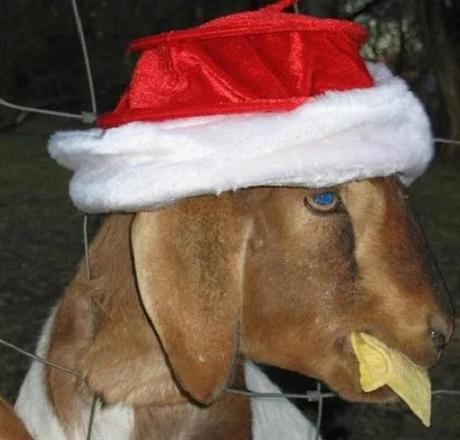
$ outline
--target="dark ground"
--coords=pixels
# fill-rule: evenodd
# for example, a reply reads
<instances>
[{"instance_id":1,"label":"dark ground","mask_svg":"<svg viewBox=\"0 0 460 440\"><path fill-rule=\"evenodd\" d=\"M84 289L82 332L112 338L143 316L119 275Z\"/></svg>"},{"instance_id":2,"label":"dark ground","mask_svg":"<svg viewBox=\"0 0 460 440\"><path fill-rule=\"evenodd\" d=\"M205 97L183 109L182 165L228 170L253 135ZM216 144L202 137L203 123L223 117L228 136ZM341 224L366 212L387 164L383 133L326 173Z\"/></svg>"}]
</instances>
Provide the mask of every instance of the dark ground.
<instances>
[{"instance_id":1,"label":"dark ground","mask_svg":"<svg viewBox=\"0 0 460 440\"><path fill-rule=\"evenodd\" d=\"M67 196L68 173L56 165L46 154L46 141L50 133L59 128L70 128L66 121L33 117L10 133L0 133L0 337L33 351L39 330L50 310L71 278L83 251L81 233L82 215L73 208ZM421 439L452 440L460 438L460 397L433 397L433 411L432 428L426 429L403 407L395 407L351 404L328 400L325 404L328 418L324 422L325 440L340 439L358 440L377 439ZM436 163L427 174L413 186L414 201L427 233L429 240L449 285L454 303L458 306L460 299L460 146L457 153ZM30 361L16 353L0 346L0 393L13 401ZM460 389L460 349L458 329L455 337L446 350L441 362L432 372L434 388ZM97 224L97 219L92 218L92 225Z\"/></svg>"}]
</instances>

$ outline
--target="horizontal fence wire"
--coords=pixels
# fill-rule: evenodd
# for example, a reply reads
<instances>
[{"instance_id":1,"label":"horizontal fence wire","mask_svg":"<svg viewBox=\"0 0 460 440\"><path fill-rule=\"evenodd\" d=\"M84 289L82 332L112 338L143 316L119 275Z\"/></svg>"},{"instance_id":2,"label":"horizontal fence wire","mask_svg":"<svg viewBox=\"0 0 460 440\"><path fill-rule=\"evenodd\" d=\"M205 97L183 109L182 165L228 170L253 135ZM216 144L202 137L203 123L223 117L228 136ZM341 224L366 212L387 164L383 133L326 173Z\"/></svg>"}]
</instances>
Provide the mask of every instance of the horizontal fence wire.
<instances>
[{"instance_id":1,"label":"horizontal fence wire","mask_svg":"<svg viewBox=\"0 0 460 440\"><path fill-rule=\"evenodd\" d=\"M332 392L323 393L316 391L307 391L303 393L269 393L259 392L248 390L243 390L231 388L228 388L227 391L233 394L242 395L247 397L265 399L278 399L282 398L295 399L307 400L310 402L318 402L322 398L328 398L337 397L337 394Z\"/></svg>"},{"instance_id":2,"label":"horizontal fence wire","mask_svg":"<svg viewBox=\"0 0 460 440\"><path fill-rule=\"evenodd\" d=\"M0 338L0 344L17 352L25 356L49 366L79 377L80 373L75 370L62 366L52 361L43 358L35 354L21 348L16 345L9 342L5 340Z\"/></svg>"},{"instance_id":3,"label":"horizontal fence wire","mask_svg":"<svg viewBox=\"0 0 460 440\"><path fill-rule=\"evenodd\" d=\"M338 398L339 396L333 392L322 392L317 390L313 391L306 391L302 393L276 392L260 392L242 389L226 388L229 393L255 398L266 399L278 399L283 398L305 400L312 402L316 402L320 400L320 398ZM20 354L33 360L34 361L40 362L50 367L55 368L75 376L80 377L82 376L77 370L63 366L52 361L44 358L28 351L18 346L0 338L0 344L19 353ZM460 390L438 389L434 389L431 394L434 396L445 395L456 396L460 396Z\"/></svg>"},{"instance_id":4,"label":"horizontal fence wire","mask_svg":"<svg viewBox=\"0 0 460 440\"><path fill-rule=\"evenodd\" d=\"M277 399L284 398L296 400L306 400L310 402L316 402L320 400L320 398L339 398L338 394L333 392L322 392L318 390L311 390L300 393L278 392L260 392L243 389L227 388L226 391L233 394L240 395L248 397L264 399ZM81 373L74 369L67 367L65 367L57 363L39 356L5 340L0 338L0 344L19 353L20 354L33 360L34 361L40 362L50 367L58 369L67 373L78 377L82 377ZM436 389L431 392L432 396L437 396L441 395L460 396L460 390Z\"/></svg>"},{"instance_id":5,"label":"horizontal fence wire","mask_svg":"<svg viewBox=\"0 0 460 440\"><path fill-rule=\"evenodd\" d=\"M80 114L71 113L59 111L42 109L33 107L29 107L16 104L9 102L2 98L0 98L0 106L29 113L33 113L59 117L66 118L76 119L81 121L85 123L92 124L96 121L96 114L94 113L82 111Z\"/></svg>"},{"instance_id":6,"label":"horizontal fence wire","mask_svg":"<svg viewBox=\"0 0 460 440\"><path fill-rule=\"evenodd\" d=\"M460 140L456 140L444 138L435 138L433 139L435 143L447 144L454 145L460 145Z\"/></svg>"}]
</instances>

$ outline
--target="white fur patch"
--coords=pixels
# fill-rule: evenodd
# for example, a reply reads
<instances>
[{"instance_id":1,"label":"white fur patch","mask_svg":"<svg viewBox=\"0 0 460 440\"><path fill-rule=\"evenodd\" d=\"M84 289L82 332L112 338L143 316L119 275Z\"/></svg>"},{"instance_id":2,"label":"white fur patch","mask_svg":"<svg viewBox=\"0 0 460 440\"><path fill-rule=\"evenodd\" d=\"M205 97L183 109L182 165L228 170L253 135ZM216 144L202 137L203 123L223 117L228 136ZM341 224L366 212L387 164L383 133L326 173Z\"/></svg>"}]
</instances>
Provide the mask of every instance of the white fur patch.
<instances>
[{"instance_id":1,"label":"white fur patch","mask_svg":"<svg viewBox=\"0 0 460 440\"><path fill-rule=\"evenodd\" d=\"M87 424L89 417L90 409L87 404L82 404L79 417L82 422L72 433L65 433L50 404L45 386L44 369L43 364L34 360L21 387L15 408L17 413L23 421L35 440L86 440ZM131 440L134 427L134 413L131 408L118 405L97 410L92 433L92 440ZM36 350L37 356L46 357L50 334L55 314L55 309L45 325Z\"/></svg>"},{"instance_id":2,"label":"white fur patch","mask_svg":"<svg viewBox=\"0 0 460 440\"><path fill-rule=\"evenodd\" d=\"M424 172L433 155L431 134L428 119L421 104L408 88L404 81L394 76L382 65L369 64L368 67L375 80L375 87L344 92L329 92L310 100L290 112L247 114L189 118L162 122L134 122L106 130L94 129L84 131L58 132L50 139L49 152L59 163L75 172L70 185L70 195L76 206L86 212L135 211L157 208L189 196L204 194L218 194L224 191L255 186L284 186L325 187L353 180L398 174L407 185Z\"/></svg>"},{"instance_id":3,"label":"white fur patch","mask_svg":"<svg viewBox=\"0 0 460 440\"><path fill-rule=\"evenodd\" d=\"M16 412L23 421L28 430L32 435L34 439L41 440L41 439L66 440L65 434L49 402L45 387L44 378L44 371L43 364L37 361L33 361L19 392L15 407ZM49 342L49 336L53 323L56 310L55 308L47 321L45 325L37 347L36 354L42 357L46 357L47 349Z\"/></svg>"},{"instance_id":4,"label":"white fur patch","mask_svg":"<svg viewBox=\"0 0 460 440\"><path fill-rule=\"evenodd\" d=\"M16 405L16 412L23 421L35 440L85 440L90 409L88 405L82 405L79 417L82 422L72 433L65 433L50 404L45 386L43 363L33 361L20 390ZM252 422L252 432L254 440L306 440L315 438L316 429L301 413L293 404L286 399L266 400L254 398L251 402ZM134 429L134 410L130 407L119 405L97 410L93 427L92 440L131 440ZM246 385L248 389L260 392L280 392L279 388L269 380L267 376L253 362L245 361L245 375ZM46 356L50 333L53 324L55 313L55 309L45 325L36 350L37 355L42 357Z\"/></svg>"},{"instance_id":5,"label":"white fur patch","mask_svg":"<svg viewBox=\"0 0 460 440\"><path fill-rule=\"evenodd\" d=\"M254 440L311 440L315 439L316 433L316 429L288 399L270 399L254 398L251 401L252 423L252 431ZM247 388L252 391L271 393L280 393L281 391L253 362L245 361L245 379Z\"/></svg>"}]
</instances>

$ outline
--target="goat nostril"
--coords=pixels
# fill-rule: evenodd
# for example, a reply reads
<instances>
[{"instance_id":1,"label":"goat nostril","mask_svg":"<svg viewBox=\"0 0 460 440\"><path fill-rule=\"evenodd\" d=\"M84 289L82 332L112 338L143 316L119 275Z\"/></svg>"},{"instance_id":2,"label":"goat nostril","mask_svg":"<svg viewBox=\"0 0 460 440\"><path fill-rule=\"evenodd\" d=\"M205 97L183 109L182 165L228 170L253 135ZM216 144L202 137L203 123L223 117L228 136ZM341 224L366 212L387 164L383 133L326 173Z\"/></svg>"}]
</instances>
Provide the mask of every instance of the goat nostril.
<instances>
[{"instance_id":1,"label":"goat nostril","mask_svg":"<svg viewBox=\"0 0 460 440\"><path fill-rule=\"evenodd\" d=\"M432 340L435 346L439 353L445 346L446 344L446 336L440 332L437 331L433 329L431 329L430 333L430 337Z\"/></svg>"}]
</instances>

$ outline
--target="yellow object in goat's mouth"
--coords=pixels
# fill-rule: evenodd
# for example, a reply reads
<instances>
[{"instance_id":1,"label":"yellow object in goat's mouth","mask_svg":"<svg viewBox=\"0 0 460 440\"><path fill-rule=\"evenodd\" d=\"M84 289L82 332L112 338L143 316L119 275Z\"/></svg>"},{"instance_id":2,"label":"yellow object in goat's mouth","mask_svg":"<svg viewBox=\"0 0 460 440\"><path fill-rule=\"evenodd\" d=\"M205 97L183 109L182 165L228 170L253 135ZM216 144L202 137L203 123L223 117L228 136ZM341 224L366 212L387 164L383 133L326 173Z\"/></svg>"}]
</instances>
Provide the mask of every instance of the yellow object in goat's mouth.
<instances>
[{"instance_id":1,"label":"yellow object in goat's mouth","mask_svg":"<svg viewBox=\"0 0 460 440\"><path fill-rule=\"evenodd\" d=\"M368 392L374 391L382 386L387 385L406 402L409 407L425 426L430 426L431 412L431 385L427 370L415 364L405 355L388 347L376 338L365 333L352 332L351 337L352 347L359 362L360 384L363 391Z\"/></svg>"}]
</instances>

